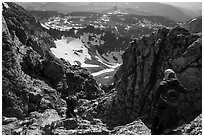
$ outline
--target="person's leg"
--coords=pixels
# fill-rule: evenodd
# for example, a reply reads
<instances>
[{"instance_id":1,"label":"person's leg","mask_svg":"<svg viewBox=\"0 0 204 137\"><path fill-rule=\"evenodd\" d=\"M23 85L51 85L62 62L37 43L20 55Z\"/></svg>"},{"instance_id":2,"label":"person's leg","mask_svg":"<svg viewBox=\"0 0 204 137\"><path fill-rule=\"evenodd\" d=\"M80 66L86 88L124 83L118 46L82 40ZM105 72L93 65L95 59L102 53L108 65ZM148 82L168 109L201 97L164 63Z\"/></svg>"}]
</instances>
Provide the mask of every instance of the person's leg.
<instances>
[{"instance_id":1,"label":"person's leg","mask_svg":"<svg viewBox=\"0 0 204 137\"><path fill-rule=\"evenodd\" d=\"M72 117L75 117L77 122L77 116L74 111L75 110L71 111Z\"/></svg>"},{"instance_id":2,"label":"person's leg","mask_svg":"<svg viewBox=\"0 0 204 137\"><path fill-rule=\"evenodd\" d=\"M158 126L157 131L156 129L156 133L157 135L161 135L163 132L164 128L163 123L159 123Z\"/></svg>"},{"instance_id":3,"label":"person's leg","mask_svg":"<svg viewBox=\"0 0 204 137\"><path fill-rule=\"evenodd\" d=\"M152 123L151 132L152 135L156 135L159 121L159 119L158 115L156 115Z\"/></svg>"},{"instance_id":4,"label":"person's leg","mask_svg":"<svg viewBox=\"0 0 204 137\"><path fill-rule=\"evenodd\" d=\"M73 109L71 112L71 113L73 117L76 117L76 115Z\"/></svg>"},{"instance_id":5,"label":"person's leg","mask_svg":"<svg viewBox=\"0 0 204 137\"><path fill-rule=\"evenodd\" d=\"M164 126L162 122L161 122L159 118L158 122L157 129L155 133L157 135L162 135L162 134L164 130Z\"/></svg>"},{"instance_id":6,"label":"person's leg","mask_svg":"<svg viewBox=\"0 0 204 137\"><path fill-rule=\"evenodd\" d=\"M71 118L72 116L70 111L68 109L66 112L66 118Z\"/></svg>"}]
</instances>

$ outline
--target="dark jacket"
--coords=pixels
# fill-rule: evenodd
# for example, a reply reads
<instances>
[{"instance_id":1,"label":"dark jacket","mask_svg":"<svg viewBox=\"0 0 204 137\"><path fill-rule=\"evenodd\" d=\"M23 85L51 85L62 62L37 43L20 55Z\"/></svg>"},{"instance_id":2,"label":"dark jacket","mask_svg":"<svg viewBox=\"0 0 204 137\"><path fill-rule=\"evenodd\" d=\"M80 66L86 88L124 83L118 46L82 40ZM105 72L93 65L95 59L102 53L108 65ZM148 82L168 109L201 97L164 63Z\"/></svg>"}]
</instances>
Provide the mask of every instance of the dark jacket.
<instances>
[{"instance_id":1,"label":"dark jacket","mask_svg":"<svg viewBox=\"0 0 204 137\"><path fill-rule=\"evenodd\" d=\"M75 98L71 97L66 97L62 96L61 98L66 101L67 107L66 114L66 118L75 117L76 117L76 115L74 111L74 108L75 110L77 100Z\"/></svg>"},{"instance_id":2,"label":"dark jacket","mask_svg":"<svg viewBox=\"0 0 204 137\"><path fill-rule=\"evenodd\" d=\"M187 93L187 91L180 83L177 79L173 79L175 80L167 81L169 80L160 82L160 84L156 92L154 99L153 106L159 109L160 108L165 107L163 106L169 105L176 106L178 103L179 97L181 92L182 93Z\"/></svg>"},{"instance_id":3,"label":"dark jacket","mask_svg":"<svg viewBox=\"0 0 204 137\"><path fill-rule=\"evenodd\" d=\"M67 109L71 111L75 109L76 106L75 101L76 100L74 100L70 97L63 97L65 96L61 97L62 99L66 101L67 107Z\"/></svg>"},{"instance_id":4,"label":"dark jacket","mask_svg":"<svg viewBox=\"0 0 204 137\"><path fill-rule=\"evenodd\" d=\"M167 129L171 129L177 126L178 124L178 108L178 104L180 93L187 93L187 91L180 83L177 79L173 79L175 80L167 81L169 80L162 81L156 91L156 92L153 103L153 107L156 108L155 111L154 119L153 121L151 130L152 134L162 134L163 130Z\"/></svg>"}]
</instances>

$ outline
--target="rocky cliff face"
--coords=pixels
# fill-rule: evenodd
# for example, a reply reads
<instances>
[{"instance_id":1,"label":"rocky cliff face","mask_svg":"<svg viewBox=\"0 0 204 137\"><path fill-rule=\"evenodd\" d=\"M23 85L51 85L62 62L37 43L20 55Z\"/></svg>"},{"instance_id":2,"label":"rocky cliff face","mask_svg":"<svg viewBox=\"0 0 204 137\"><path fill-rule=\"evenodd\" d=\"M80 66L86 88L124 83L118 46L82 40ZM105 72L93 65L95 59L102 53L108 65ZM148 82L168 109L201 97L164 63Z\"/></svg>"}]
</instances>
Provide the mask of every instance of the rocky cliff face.
<instances>
[{"instance_id":1,"label":"rocky cliff face","mask_svg":"<svg viewBox=\"0 0 204 137\"><path fill-rule=\"evenodd\" d=\"M55 47L53 40L47 33L43 31L39 23L22 8L14 3L3 3L2 34L2 93L3 103L2 107L3 111L3 116L14 116L18 118L22 118L26 116L31 112L35 111L39 111L43 112L45 109L52 108L58 110L58 113L65 104L64 101L59 97L62 95L68 96L71 95L76 95L80 98L89 99L93 99L98 97L104 92L99 87L91 75L83 68L76 66L72 66L67 62L61 59L56 58L50 51L50 47Z\"/></svg>"},{"instance_id":2,"label":"rocky cliff face","mask_svg":"<svg viewBox=\"0 0 204 137\"><path fill-rule=\"evenodd\" d=\"M181 95L179 107L179 115L181 121L190 121L202 112L202 66L202 54L201 50L202 44L202 40L201 36L192 34L186 30L180 27L175 28L170 30L164 28L159 30L148 37L144 37L141 39L136 39L131 43L126 51L123 55L123 64L117 72L115 76L115 82L116 86L115 89L117 92L116 96L110 106L109 105L110 110L106 116L108 116L105 120L111 124L118 124L130 122L139 116L144 122L151 121L151 104L154 93L156 88L163 77L163 72L168 68L172 68L176 72L181 83L185 87L191 92L185 95Z\"/></svg>"}]
</instances>

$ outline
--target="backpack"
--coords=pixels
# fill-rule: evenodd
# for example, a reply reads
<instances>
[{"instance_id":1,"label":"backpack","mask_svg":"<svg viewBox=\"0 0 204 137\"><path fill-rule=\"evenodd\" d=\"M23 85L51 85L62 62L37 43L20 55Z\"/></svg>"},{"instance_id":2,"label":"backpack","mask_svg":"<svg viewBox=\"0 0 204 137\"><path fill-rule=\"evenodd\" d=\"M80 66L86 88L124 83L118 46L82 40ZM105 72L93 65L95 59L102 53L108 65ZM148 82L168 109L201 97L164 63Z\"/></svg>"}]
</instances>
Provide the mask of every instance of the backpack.
<instances>
[{"instance_id":1,"label":"backpack","mask_svg":"<svg viewBox=\"0 0 204 137\"><path fill-rule=\"evenodd\" d=\"M161 94L160 96L161 100L165 102L167 104L171 106L177 106L178 104L178 98L179 94L177 90L176 92L176 90L172 88L166 91L166 92Z\"/></svg>"},{"instance_id":2,"label":"backpack","mask_svg":"<svg viewBox=\"0 0 204 137\"><path fill-rule=\"evenodd\" d=\"M71 103L75 109L76 105L77 107L77 97L73 95L71 96L69 96L67 100L70 102L68 103Z\"/></svg>"}]
</instances>

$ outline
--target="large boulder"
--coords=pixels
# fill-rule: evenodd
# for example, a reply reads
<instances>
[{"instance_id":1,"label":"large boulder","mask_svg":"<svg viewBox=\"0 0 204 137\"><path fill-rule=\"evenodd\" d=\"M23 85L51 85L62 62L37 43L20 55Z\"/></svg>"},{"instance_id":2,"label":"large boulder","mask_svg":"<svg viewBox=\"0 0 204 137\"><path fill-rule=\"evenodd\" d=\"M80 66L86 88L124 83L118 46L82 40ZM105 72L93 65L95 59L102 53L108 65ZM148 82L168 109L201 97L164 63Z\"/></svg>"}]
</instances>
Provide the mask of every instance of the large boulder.
<instances>
[{"instance_id":1,"label":"large boulder","mask_svg":"<svg viewBox=\"0 0 204 137\"><path fill-rule=\"evenodd\" d=\"M139 119L133 122L123 126L119 126L114 128L111 134L118 135L150 135L151 133L149 128Z\"/></svg>"},{"instance_id":2,"label":"large boulder","mask_svg":"<svg viewBox=\"0 0 204 137\"><path fill-rule=\"evenodd\" d=\"M107 135L111 133L111 131L107 129L106 125L99 119L92 119L91 121L79 118L78 118L76 122L74 119L69 119L62 121L62 120L55 123L57 123L61 122L63 126L54 128L52 131L52 134L59 135ZM77 125L76 123L77 121Z\"/></svg>"}]
</instances>

